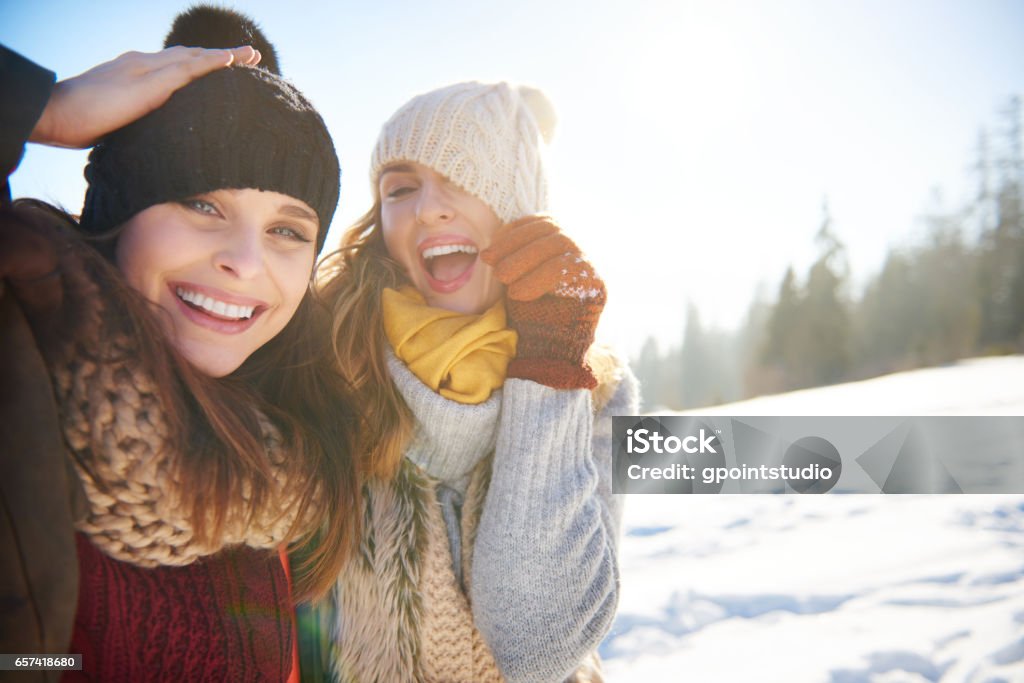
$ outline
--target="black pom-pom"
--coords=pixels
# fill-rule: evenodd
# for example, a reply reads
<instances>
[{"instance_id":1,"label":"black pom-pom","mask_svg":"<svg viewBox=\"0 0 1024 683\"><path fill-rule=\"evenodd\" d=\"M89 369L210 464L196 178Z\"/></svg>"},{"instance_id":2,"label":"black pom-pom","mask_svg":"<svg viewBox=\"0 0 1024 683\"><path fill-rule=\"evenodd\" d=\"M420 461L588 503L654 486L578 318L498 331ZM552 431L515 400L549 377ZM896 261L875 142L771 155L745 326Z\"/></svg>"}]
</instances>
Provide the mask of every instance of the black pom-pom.
<instances>
[{"instance_id":1,"label":"black pom-pom","mask_svg":"<svg viewBox=\"0 0 1024 683\"><path fill-rule=\"evenodd\" d=\"M263 57L258 66L280 76L276 51L254 20L247 16L230 9L208 5L195 5L177 16L164 42L164 48L180 45L188 47L198 47L222 49L250 45L259 51Z\"/></svg>"}]
</instances>

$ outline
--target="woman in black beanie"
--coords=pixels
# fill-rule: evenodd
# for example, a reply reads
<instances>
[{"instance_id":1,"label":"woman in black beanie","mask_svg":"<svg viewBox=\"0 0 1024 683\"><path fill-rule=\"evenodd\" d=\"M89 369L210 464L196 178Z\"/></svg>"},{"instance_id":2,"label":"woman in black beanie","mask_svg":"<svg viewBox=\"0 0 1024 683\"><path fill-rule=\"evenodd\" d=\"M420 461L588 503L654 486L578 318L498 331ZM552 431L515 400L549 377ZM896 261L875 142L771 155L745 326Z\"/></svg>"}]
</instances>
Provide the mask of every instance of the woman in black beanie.
<instances>
[{"instance_id":1,"label":"woman in black beanie","mask_svg":"<svg viewBox=\"0 0 1024 683\"><path fill-rule=\"evenodd\" d=\"M7 428L0 432L4 561L0 634L4 652L82 653L84 677L101 680L286 679L296 675L292 600L322 594L336 577L358 532L360 477L352 437L359 424L344 384L327 363L328 324L308 285L338 200L339 167L331 140L320 116L300 92L277 74L254 66L260 55L252 49L200 50L169 46L225 47L264 40L250 20L223 10L196 7L178 19L161 54L124 56L48 92L53 79L5 50L0 56L4 100L18 106L1 108L0 161L12 168L25 138L68 146L83 145L117 127L93 148L86 171L89 186L80 221L39 202L21 199L0 212L0 413ZM284 551L290 544L301 552L293 590ZM117 93L122 107L103 105L104 93ZM273 49L264 42L257 51L273 64Z\"/></svg>"}]
</instances>

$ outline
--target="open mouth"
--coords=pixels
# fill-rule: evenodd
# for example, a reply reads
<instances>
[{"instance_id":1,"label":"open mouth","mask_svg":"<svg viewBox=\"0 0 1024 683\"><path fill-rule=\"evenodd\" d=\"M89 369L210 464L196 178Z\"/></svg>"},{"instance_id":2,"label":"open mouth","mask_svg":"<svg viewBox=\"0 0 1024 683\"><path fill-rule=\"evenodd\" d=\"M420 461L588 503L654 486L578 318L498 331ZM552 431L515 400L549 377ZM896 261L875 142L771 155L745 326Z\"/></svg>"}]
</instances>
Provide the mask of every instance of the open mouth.
<instances>
[{"instance_id":1,"label":"open mouth","mask_svg":"<svg viewBox=\"0 0 1024 683\"><path fill-rule=\"evenodd\" d=\"M457 243L438 244L421 249L420 255L424 272L427 276L428 284L435 290L441 292L449 292L454 291L464 285L470 278L477 261L479 249L473 244L461 242Z\"/></svg>"},{"instance_id":2,"label":"open mouth","mask_svg":"<svg viewBox=\"0 0 1024 683\"><path fill-rule=\"evenodd\" d=\"M422 252L425 266L430 275L435 279L444 282L450 282L460 277L475 264L478 252L475 246L464 244L455 244L428 248Z\"/></svg>"}]
</instances>

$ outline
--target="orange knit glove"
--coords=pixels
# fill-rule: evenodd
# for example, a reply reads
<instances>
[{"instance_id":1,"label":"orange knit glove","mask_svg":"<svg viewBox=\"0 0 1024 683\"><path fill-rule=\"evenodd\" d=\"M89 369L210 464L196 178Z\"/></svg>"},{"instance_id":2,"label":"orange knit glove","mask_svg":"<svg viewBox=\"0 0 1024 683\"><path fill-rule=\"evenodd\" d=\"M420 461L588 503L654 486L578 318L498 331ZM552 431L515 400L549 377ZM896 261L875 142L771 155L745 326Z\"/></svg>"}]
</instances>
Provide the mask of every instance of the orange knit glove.
<instances>
[{"instance_id":1,"label":"orange knit glove","mask_svg":"<svg viewBox=\"0 0 1024 683\"><path fill-rule=\"evenodd\" d=\"M502 227L496 234L491 246L480 255L483 261L494 267L497 278L507 286L507 309L510 325L518 333L517 354L508 369L508 377L526 379L558 389L593 388L597 382L585 359L586 352L593 342L595 329L606 300L605 284L575 244L548 216L529 216Z\"/></svg>"}]
</instances>

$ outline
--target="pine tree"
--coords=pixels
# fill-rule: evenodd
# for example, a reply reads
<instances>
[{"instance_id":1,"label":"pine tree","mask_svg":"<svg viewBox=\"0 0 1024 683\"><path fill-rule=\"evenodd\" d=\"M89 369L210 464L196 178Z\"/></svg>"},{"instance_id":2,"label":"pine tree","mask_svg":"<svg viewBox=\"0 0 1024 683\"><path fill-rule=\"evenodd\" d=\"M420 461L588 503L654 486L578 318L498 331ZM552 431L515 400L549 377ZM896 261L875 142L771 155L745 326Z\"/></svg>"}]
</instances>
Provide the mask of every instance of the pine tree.
<instances>
[{"instance_id":1,"label":"pine tree","mask_svg":"<svg viewBox=\"0 0 1024 683\"><path fill-rule=\"evenodd\" d=\"M832 220L826 201L823 205L823 217L821 226L815 238L819 248L819 257L809 270L806 291L805 312L807 333L804 360L806 367L805 385L817 385L837 382L844 378L849 368L852 330L847 302L844 293L849 270L845 254L845 248L832 229Z\"/></svg>"},{"instance_id":2,"label":"pine tree","mask_svg":"<svg viewBox=\"0 0 1024 683\"><path fill-rule=\"evenodd\" d=\"M1002 114L1005 122L1002 131L997 168L999 172L999 184L994 197L995 223L982 233L979 259L978 282L982 297L981 342L987 350L1010 350L1022 348L1024 329L1024 220L1022 206L1021 104L1020 97L1013 97Z\"/></svg>"}]
</instances>

